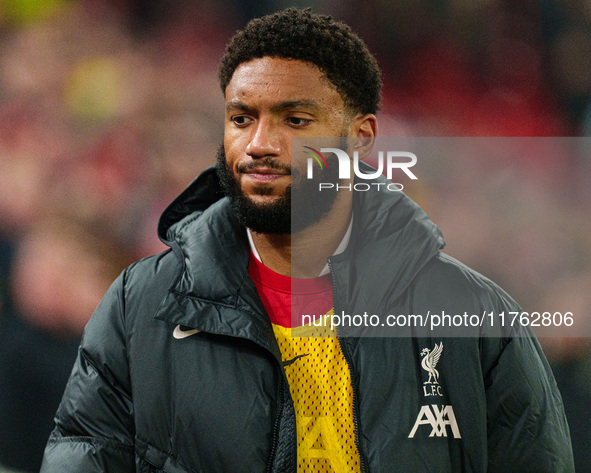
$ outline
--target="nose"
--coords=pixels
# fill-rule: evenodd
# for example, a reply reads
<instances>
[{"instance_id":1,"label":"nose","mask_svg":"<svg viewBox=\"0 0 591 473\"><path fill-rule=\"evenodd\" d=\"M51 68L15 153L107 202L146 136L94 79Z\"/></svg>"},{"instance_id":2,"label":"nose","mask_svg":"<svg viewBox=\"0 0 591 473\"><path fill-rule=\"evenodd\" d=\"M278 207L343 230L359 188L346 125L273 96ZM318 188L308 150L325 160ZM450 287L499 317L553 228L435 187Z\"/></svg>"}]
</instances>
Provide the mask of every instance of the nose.
<instances>
[{"instance_id":1,"label":"nose","mask_svg":"<svg viewBox=\"0 0 591 473\"><path fill-rule=\"evenodd\" d=\"M253 133L246 149L246 154L254 158L262 158L268 156L278 156L281 150L279 137L275 128L271 121L266 119L260 119L256 125L256 128L253 128Z\"/></svg>"}]
</instances>

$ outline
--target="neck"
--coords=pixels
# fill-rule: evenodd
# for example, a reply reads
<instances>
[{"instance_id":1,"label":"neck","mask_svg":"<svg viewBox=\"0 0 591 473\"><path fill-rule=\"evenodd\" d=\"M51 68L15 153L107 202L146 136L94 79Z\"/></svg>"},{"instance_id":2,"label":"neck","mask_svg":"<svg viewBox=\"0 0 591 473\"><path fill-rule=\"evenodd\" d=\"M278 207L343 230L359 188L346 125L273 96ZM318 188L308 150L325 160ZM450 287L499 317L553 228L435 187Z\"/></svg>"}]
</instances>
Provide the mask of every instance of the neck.
<instances>
[{"instance_id":1,"label":"neck","mask_svg":"<svg viewBox=\"0 0 591 473\"><path fill-rule=\"evenodd\" d=\"M318 222L295 234L262 234L252 232L252 238L263 264L272 270L283 275L298 278L312 278L318 276L327 262L327 258L333 254L342 240L347 230L351 216L352 204L352 193L344 192L336 200L331 210Z\"/></svg>"}]
</instances>

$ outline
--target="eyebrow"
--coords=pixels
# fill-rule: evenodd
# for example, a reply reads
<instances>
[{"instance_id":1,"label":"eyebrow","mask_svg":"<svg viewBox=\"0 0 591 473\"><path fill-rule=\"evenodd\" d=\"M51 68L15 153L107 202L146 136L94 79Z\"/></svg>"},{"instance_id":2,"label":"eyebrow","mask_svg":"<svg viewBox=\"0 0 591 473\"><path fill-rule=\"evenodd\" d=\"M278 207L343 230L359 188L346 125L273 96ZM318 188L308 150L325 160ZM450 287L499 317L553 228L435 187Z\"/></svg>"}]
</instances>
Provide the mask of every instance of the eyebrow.
<instances>
[{"instance_id":1,"label":"eyebrow","mask_svg":"<svg viewBox=\"0 0 591 473\"><path fill-rule=\"evenodd\" d=\"M317 101L303 99L301 100L285 101L271 106L271 112L279 112L284 111L290 109L308 109L319 110L321 107ZM244 111L248 111L253 108L238 100L236 101L231 101L227 103L226 108L226 112L237 110Z\"/></svg>"}]
</instances>

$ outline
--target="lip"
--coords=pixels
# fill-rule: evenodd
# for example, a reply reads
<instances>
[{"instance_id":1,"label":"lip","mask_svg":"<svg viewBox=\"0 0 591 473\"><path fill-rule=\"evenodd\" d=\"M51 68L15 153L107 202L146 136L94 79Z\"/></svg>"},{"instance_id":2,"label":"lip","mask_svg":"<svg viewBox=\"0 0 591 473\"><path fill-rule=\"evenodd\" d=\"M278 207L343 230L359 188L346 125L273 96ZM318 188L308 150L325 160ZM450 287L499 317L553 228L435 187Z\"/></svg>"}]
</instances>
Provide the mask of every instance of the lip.
<instances>
[{"instance_id":1,"label":"lip","mask_svg":"<svg viewBox=\"0 0 591 473\"><path fill-rule=\"evenodd\" d=\"M245 176L246 174L250 180L257 182L271 182L273 181L289 175L284 173L279 172L273 169L265 168L259 168L244 172Z\"/></svg>"}]
</instances>

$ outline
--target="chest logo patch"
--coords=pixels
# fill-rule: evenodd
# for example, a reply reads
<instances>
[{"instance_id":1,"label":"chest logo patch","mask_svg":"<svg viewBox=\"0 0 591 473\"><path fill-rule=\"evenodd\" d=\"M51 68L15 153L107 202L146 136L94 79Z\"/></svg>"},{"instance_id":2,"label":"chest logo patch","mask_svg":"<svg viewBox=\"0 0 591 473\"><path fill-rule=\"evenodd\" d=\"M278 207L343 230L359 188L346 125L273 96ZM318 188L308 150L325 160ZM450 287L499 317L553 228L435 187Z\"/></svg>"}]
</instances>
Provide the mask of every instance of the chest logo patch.
<instances>
[{"instance_id":1,"label":"chest logo patch","mask_svg":"<svg viewBox=\"0 0 591 473\"><path fill-rule=\"evenodd\" d=\"M429 379L422 384L439 384L439 373L436 369L436 367L443 350L443 344L441 341L439 345L435 344L433 351L428 348L424 348L421 352L421 356L423 357L421 364L422 368L427 371L429 375Z\"/></svg>"},{"instance_id":2,"label":"chest logo patch","mask_svg":"<svg viewBox=\"0 0 591 473\"><path fill-rule=\"evenodd\" d=\"M432 403L421 406L413 427L409 434L408 438L413 438L421 426L429 426L431 429L428 437L448 437L448 433L451 433L454 439L460 439L461 435L452 405L444 405ZM436 367L441 357L443 350L443 341L433 347L433 349L425 348L420 352L421 360L421 367L425 370L428 375L428 379L423 382L423 393L425 397L430 397L434 402L437 397L441 398L444 394L441 386L439 382L440 375ZM448 428L452 431L448 432Z\"/></svg>"}]
</instances>

